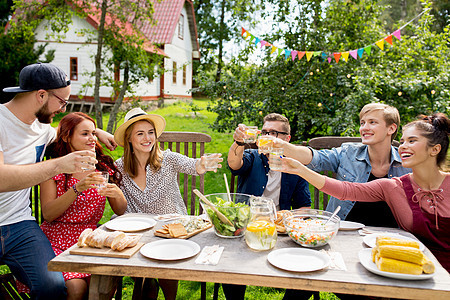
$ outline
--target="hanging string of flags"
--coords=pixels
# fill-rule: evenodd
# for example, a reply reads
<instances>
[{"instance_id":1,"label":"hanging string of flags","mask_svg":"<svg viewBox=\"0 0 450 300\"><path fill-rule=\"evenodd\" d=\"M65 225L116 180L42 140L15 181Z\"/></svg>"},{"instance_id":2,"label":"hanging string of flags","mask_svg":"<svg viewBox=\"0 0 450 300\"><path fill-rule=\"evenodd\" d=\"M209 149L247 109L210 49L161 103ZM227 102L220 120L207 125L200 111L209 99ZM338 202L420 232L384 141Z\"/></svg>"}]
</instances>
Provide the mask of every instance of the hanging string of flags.
<instances>
[{"instance_id":1,"label":"hanging string of flags","mask_svg":"<svg viewBox=\"0 0 450 300\"><path fill-rule=\"evenodd\" d=\"M314 57L319 56L323 60L327 60L330 64L333 57L337 64L341 58L346 62L348 62L350 56L356 60L362 57L365 52L370 57L372 50L372 46L374 45L378 46L381 50L384 50L384 43L386 42L393 46L393 36L400 40L401 40L401 33L400 28L391 34L380 40L370 45L357 49L341 52L334 52L328 53L324 51L302 51L285 49L277 47L270 43L252 34L247 30L242 27L241 36L245 39L250 38L249 42L257 46L259 42L261 48L266 47L271 47L270 54L276 53L278 58L284 51L284 55L286 60L290 58L294 61L296 59L301 60L305 55L308 62Z\"/></svg>"},{"instance_id":2,"label":"hanging string of flags","mask_svg":"<svg viewBox=\"0 0 450 300\"><path fill-rule=\"evenodd\" d=\"M373 46L375 45L379 47L379 49L384 50L385 41L392 46L393 44L393 36L399 40L401 40L401 29L402 29L431 8L428 8L415 17L391 34L367 46L352 50L340 52L310 51L306 51L291 50L277 47L261 38L254 35L244 28L242 26L241 35L245 40L250 37L249 42L254 44L256 48L259 42L261 48L266 47L270 47L270 54L276 53L277 57L284 53L285 58L287 61L290 57L294 61L296 59L301 60L305 55L308 62L314 57L319 56L323 61L327 60L329 64L334 59L337 64L341 59L348 63L350 55L352 57L356 60L362 57L364 53L369 56L371 55Z\"/></svg>"}]
</instances>

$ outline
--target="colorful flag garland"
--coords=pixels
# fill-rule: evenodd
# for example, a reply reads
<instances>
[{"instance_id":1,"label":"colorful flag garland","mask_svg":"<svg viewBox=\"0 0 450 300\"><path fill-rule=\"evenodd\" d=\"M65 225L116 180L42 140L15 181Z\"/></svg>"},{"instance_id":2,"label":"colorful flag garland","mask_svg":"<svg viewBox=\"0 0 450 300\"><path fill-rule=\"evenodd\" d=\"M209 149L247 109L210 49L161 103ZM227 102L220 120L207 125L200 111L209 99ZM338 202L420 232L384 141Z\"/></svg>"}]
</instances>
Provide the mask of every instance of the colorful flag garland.
<instances>
[{"instance_id":1,"label":"colorful flag garland","mask_svg":"<svg viewBox=\"0 0 450 300\"><path fill-rule=\"evenodd\" d=\"M399 40L401 40L401 30L413 21L432 8L427 8L415 17L398 29L384 38L379 40L372 44L364 47L352 50L340 52L334 52L334 53L322 51L302 51L285 49L277 47L261 38L255 36L242 27L241 36L245 39L250 38L250 43L254 42L255 48L259 42L261 47L271 47L270 54L276 53L277 57L283 53L286 60L291 58L294 62L296 58L300 61L306 54L306 59L309 63L312 57L319 56L324 61L332 62L334 57L335 62L338 63L341 59L348 63L350 55L354 60L361 59L364 53L369 56L371 55L373 44L383 51L385 42L393 46L393 36Z\"/></svg>"},{"instance_id":2,"label":"colorful flag garland","mask_svg":"<svg viewBox=\"0 0 450 300\"><path fill-rule=\"evenodd\" d=\"M328 63L332 63L333 57L337 64L340 60L349 61L349 56L356 60L362 58L364 52L369 56L371 55L372 45L374 44L384 51L384 43L386 42L393 46L393 36L400 40L401 40L401 29L399 29L384 38L379 40L372 44L361 48L347 51L340 52L328 53L324 51L305 51L291 50L277 47L270 43L252 34L247 30L242 27L241 36L246 40L250 36L250 43L253 43L256 48L260 43L260 48L267 47L271 47L270 54L276 53L277 57L283 53L286 60L290 59L294 62L296 58L300 61L305 55L308 62L314 57L318 56L324 61L328 61Z\"/></svg>"}]
</instances>

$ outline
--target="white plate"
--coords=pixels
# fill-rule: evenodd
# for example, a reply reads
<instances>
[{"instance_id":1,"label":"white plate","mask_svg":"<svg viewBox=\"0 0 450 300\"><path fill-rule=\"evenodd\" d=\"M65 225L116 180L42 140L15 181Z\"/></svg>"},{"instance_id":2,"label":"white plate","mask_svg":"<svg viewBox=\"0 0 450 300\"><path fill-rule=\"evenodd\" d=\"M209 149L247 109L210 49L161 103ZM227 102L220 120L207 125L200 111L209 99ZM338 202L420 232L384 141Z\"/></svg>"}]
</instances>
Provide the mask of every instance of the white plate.
<instances>
[{"instance_id":1,"label":"white plate","mask_svg":"<svg viewBox=\"0 0 450 300\"><path fill-rule=\"evenodd\" d=\"M271 251L267 258L270 263L275 266L282 269L290 271L299 272L309 272L319 270L325 268L330 264L330 260L329 256L321 252L315 250L298 248L285 248Z\"/></svg>"},{"instance_id":2,"label":"white plate","mask_svg":"<svg viewBox=\"0 0 450 300\"><path fill-rule=\"evenodd\" d=\"M376 264L372 261L372 257L371 255L372 249L363 249L358 252L359 259L362 265L369 271L378 275L382 276L396 279L409 280L421 280L428 279L434 276L435 273L431 274L426 274L416 275L408 274L396 273L381 271L377 268Z\"/></svg>"},{"instance_id":3,"label":"white plate","mask_svg":"<svg viewBox=\"0 0 450 300\"><path fill-rule=\"evenodd\" d=\"M149 258L160 260L176 260L188 258L193 256L197 254L200 250L200 246L196 243L191 241L180 239L170 239L168 240L162 240L149 243L143 246L140 250L141 254Z\"/></svg>"},{"instance_id":4,"label":"white plate","mask_svg":"<svg viewBox=\"0 0 450 300\"><path fill-rule=\"evenodd\" d=\"M131 232L140 231L146 229L152 228L156 223L154 219L147 217L124 217L122 218L118 218L108 222L104 224L108 229L112 230L116 230L126 232Z\"/></svg>"},{"instance_id":5,"label":"white plate","mask_svg":"<svg viewBox=\"0 0 450 300\"><path fill-rule=\"evenodd\" d=\"M401 239L415 241L419 243L419 249L422 251L424 251L425 247L419 240L401 235L396 233L379 233L381 234L376 233L378 234L374 234L366 235L363 239L364 243L368 246L372 248L376 246L376 240L377 236L388 236Z\"/></svg>"},{"instance_id":6,"label":"white plate","mask_svg":"<svg viewBox=\"0 0 450 300\"><path fill-rule=\"evenodd\" d=\"M347 231L352 230L357 230L365 227L365 225L361 223L348 221L340 221L340 226L339 230Z\"/></svg>"}]
</instances>

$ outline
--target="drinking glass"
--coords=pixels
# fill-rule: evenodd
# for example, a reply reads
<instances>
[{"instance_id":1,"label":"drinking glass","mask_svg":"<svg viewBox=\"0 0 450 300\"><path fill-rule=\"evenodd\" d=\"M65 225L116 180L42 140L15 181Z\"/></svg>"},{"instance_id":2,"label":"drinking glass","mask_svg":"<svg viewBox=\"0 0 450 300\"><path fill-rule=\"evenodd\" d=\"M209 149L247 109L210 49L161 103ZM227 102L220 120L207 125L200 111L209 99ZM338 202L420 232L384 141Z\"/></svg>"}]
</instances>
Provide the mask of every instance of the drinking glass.
<instances>
[{"instance_id":1,"label":"drinking glass","mask_svg":"<svg viewBox=\"0 0 450 300\"><path fill-rule=\"evenodd\" d=\"M270 151L269 158L269 163L270 169L275 170L281 170L282 168L281 156L283 155L284 151L284 149L282 148L274 148Z\"/></svg>"},{"instance_id":2,"label":"drinking glass","mask_svg":"<svg viewBox=\"0 0 450 300\"><path fill-rule=\"evenodd\" d=\"M85 167L80 168L84 171L91 171L96 169L95 166L95 164L90 164L92 163L85 162L84 164L87 166ZM96 155L96 154L93 150L94 156L95 159Z\"/></svg>"},{"instance_id":3,"label":"drinking glass","mask_svg":"<svg viewBox=\"0 0 450 300\"><path fill-rule=\"evenodd\" d=\"M257 143L258 149L259 154L263 153L268 154L272 150L273 146L273 142L272 137L268 136L259 136L258 139Z\"/></svg>"},{"instance_id":4,"label":"drinking glass","mask_svg":"<svg viewBox=\"0 0 450 300\"><path fill-rule=\"evenodd\" d=\"M218 153L205 153L201 156L204 157L205 162L204 166L206 171L212 171L217 169L218 167L218 157L219 159Z\"/></svg>"},{"instance_id":5,"label":"drinking glass","mask_svg":"<svg viewBox=\"0 0 450 300\"><path fill-rule=\"evenodd\" d=\"M255 143L257 138L258 128L257 126L246 126L245 132L245 136L243 140L245 144L246 143Z\"/></svg>"},{"instance_id":6,"label":"drinking glass","mask_svg":"<svg viewBox=\"0 0 450 300\"><path fill-rule=\"evenodd\" d=\"M104 183L100 184L96 184L97 188L102 188L106 187L107 182L108 184L109 178L109 172L105 171L102 171L101 174L98 174L104 179Z\"/></svg>"}]
</instances>

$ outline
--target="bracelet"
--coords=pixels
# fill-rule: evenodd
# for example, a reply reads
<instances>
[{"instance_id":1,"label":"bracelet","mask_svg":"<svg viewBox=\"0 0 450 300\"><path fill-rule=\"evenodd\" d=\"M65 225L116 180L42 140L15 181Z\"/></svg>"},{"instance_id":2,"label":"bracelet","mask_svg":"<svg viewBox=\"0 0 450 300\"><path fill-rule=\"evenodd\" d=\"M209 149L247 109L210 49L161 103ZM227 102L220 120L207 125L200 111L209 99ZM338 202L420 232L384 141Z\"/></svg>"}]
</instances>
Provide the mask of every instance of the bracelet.
<instances>
[{"instance_id":1,"label":"bracelet","mask_svg":"<svg viewBox=\"0 0 450 300\"><path fill-rule=\"evenodd\" d=\"M72 187L72 188L77 196L77 197L83 194L81 193L83 192L79 192L76 188L76 185L75 183Z\"/></svg>"},{"instance_id":2,"label":"bracelet","mask_svg":"<svg viewBox=\"0 0 450 300\"><path fill-rule=\"evenodd\" d=\"M239 146L245 146L245 143L234 140L235 143Z\"/></svg>"}]
</instances>

